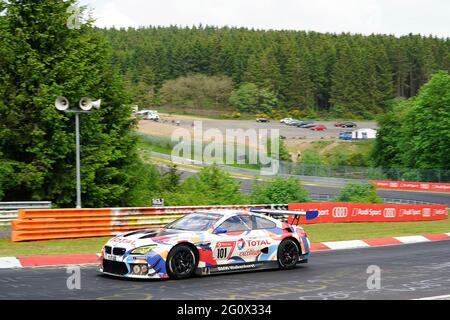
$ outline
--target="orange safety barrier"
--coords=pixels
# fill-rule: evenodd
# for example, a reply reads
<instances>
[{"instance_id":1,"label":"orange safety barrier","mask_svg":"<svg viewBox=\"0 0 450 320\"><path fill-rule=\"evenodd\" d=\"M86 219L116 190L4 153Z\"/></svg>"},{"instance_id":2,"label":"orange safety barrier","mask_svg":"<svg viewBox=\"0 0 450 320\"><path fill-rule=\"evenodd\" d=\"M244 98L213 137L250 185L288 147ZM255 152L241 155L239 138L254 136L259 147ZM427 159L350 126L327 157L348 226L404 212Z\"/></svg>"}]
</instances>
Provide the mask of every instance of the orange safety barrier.
<instances>
[{"instance_id":1,"label":"orange safety barrier","mask_svg":"<svg viewBox=\"0 0 450 320\"><path fill-rule=\"evenodd\" d=\"M304 224L325 223L358 222L392 222L415 221L420 221L443 220L448 218L448 214L447 205L433 205L429 204L425 205L405 204L377 204L355 203L292 203L287 207L291 210L319 210L319 215L317 219L307 221L304 217L300 217L300 223Z\"/></svg>"},{"instance_id":2,"label":"orange safety barrier","mask_svg":"<svg viewBox=\"0 0 450 320\"><path fill-rule=\"evenodd\" d=\"M91 209L25 209L19 210L18 219L11 222L12 227L11 238L13 242L57 239L108 236L123 232L147 228L159 228L188 213L195 211L218 209L232 209L236 210L245 209L252 207L266 207L264 206L248 206L239 205L235 206L212 206L178 207L134 208L113 208Z\"/></svg>"}]
</instances>

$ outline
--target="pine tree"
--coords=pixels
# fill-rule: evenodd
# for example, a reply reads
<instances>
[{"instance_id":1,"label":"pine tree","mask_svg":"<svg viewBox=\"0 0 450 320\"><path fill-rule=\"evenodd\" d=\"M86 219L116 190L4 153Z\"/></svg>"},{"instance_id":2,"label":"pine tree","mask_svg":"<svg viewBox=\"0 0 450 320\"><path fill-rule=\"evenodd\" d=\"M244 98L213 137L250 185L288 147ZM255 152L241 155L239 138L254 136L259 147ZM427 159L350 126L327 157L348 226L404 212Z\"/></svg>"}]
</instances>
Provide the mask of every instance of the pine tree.
<instances>
[{"instance_id":1,"label":"pine tree","mask_svg":"<svg viewBox=\"0 0 450 320\"><path fill-rule=\"evenodd\" d=\"M298 55L292 54L288 59L286 67L286 73L284 78L285 88L283 94L287 107L291 109L307 110L314 109L315 104L314 91L314 85L310 77L310 72L307 61L305 57L305 53Z\"/></svg>"},{"instance_id":2,"label":"pine tree","mask_svg":"<svg viewBox=\"0 0 450 320\"><path fill-rule=\"evenodd\" d=\"M67 21L72 18L67 9L76 1L44 0L40 1L22 0L11 0L6 3L6 13L0 17L2 40L9 45L0 49L5 52L1 55L0 72L3 76L0 85L0 150L1 162L7 163L13 172L8 178L9 183L4 193L4 200L50 200L60 206L73 206L75 195L75 152L73 116L57 111L54 106L55 97L65 95L74 106L82 96L104 99L100 110L81 116L81 152L83 205L92 207L129 205L126 195L137 188L146 189L144 185L137 185L134 167L141 165L137 155L135 139L131 130L135 124L130 120L130 109L125 106L129 101L117 72L111 65L111 50L101 35L92 28L92 21L82 24L79 29L66 27Z\"/></svg>"}]
</instances>

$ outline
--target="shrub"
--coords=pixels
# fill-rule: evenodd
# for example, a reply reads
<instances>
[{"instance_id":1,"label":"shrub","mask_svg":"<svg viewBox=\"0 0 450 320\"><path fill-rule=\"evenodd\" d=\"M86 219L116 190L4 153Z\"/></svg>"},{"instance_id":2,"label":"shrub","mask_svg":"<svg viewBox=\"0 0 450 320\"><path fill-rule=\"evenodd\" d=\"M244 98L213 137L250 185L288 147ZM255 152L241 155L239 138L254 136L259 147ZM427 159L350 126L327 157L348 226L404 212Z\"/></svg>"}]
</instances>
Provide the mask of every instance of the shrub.
<instances>
[{"instance_id":1,"label":"shrub","mask_svg":"<svg viewBox=\"0 0 450 320\"><path fill-rule=\"evenodd\" d=\"M365 203L383 203L382 198L378 197L376 188L373 183L348 183L342 190L335 200L338 202L344 202Z\"/></svg>"},{"instance_id":2,"label":"shrub","mask_svg":"<svg viewBox=\"0 0 450 320\"><path fill-rule=\"evenodd\" d=\"M250 197L252 202L255 204L283 204L293 202L306 202L310 201L309 194L307 190L302 186L297 178L293 177L285 178L281 177L277 177L270 181L260 184L254 183Z\"/></svg>"}]
</instances>

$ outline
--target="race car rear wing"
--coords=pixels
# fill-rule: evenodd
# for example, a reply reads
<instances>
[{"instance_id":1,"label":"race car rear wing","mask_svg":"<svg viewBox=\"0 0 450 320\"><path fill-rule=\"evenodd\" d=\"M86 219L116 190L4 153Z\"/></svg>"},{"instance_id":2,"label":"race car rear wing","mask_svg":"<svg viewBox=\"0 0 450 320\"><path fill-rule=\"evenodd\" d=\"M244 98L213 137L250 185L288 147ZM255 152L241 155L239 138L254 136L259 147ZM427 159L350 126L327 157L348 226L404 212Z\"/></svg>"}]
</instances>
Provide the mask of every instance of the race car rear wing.
<instances>
[{"instance_id":1,"label":"race car rear wing","mask_svg":"<svg viewBox=\"0 0 450 320\"><path fill-rule=\"evenodd\" d=\"M307 220L312 220L318 217L320 211L316 210L300 211L278 210L271 209L255 208L251 208L250 211L255 213L266 214L275 218L280 217L293 216L294 218L290 224L295 225L299 224L301 216L305 216Z\"/></svg>"}]
</instances>

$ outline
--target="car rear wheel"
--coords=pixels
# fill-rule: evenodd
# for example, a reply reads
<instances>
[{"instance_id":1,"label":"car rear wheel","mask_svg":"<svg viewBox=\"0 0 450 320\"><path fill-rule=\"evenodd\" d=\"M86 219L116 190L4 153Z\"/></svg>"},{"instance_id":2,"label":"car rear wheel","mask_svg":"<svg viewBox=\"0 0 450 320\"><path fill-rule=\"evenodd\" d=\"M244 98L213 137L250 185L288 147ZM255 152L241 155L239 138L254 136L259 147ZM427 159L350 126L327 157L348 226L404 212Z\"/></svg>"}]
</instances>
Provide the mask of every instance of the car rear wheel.
<instances>
[{"instance_id":1,"label":"car rear wheel","mask_svg":"<svg viewBox=\"0 0 450 320\"><path fill-rule=\"evenodd\" d=\"M294 269L299 260L300 252L299 248L297 244L294 240L290 239L284 239L280 244L278 248L278 264L281 269Z\"/></svg>"},{"instance_id":2,"label":"car rear wheel","mask_svg":"<svg viewBox=\"0 0 450 320\"><path fill-rule=\"evenodd\" d=\"M179 245L174 248L170 251L167 261L167 267L168 273L170 278L177 279L185 279L190 277L194 274L196 266L196 257L193 251L189 246L185 245Z\"/></svg>"}]
</instances>

